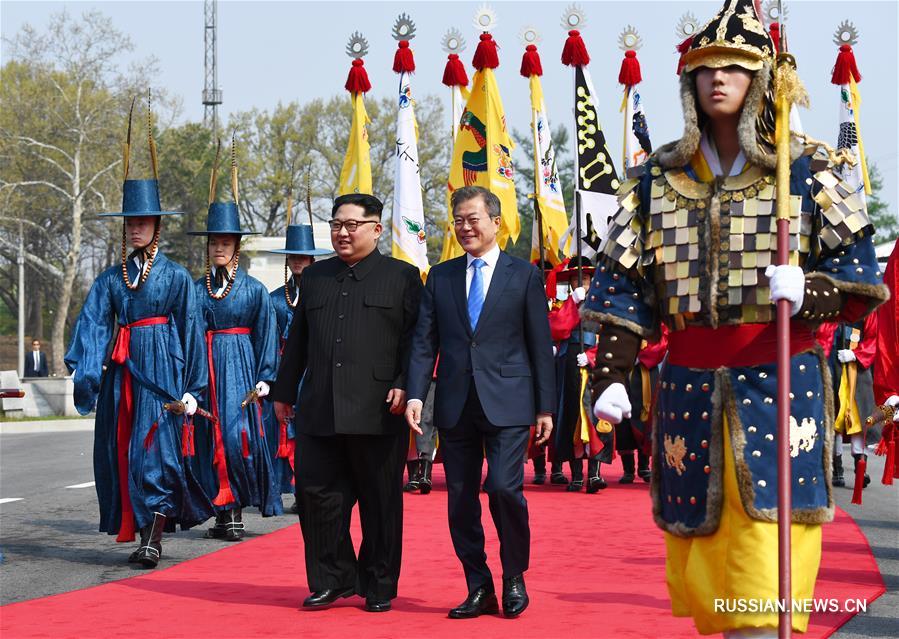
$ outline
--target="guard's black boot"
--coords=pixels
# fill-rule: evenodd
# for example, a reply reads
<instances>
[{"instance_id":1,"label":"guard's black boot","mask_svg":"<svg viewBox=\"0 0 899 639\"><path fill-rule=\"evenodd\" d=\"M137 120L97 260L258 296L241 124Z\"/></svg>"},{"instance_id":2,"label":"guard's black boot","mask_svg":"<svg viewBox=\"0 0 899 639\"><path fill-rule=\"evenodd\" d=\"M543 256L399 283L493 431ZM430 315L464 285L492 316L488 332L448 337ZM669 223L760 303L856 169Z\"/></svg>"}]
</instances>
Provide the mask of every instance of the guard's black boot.
<instances>
[{"instance_id":1,"label":"guard's black boot","mask_svg":"<svg viewBox=\"0 0 899 639\"><path fill-rule=\"evenodd\" d=\"M860 460L864 459L866 463L867 459L867 455L863 453L853 454L854 462L854 471L857 475ZM866 488L870 483L870 478L869 474L865 471L863 482L863 488Z\"/></svg>"},{"instance_id":2,"label":"guard's black boot","mask_svg":"<svg viewBox=\"0 0 899 639\"><path fill-rule=\"evenodd\" d=\"M551 473L550 482L551 484L566 485L568 484L568 480L563 473L562 468L561 462L553 462L551 466Z\"/></svg>"},{"instance_id":3,"label":"guard's black boot","mask_svg":"<svg viewBox=\"0 0 899 639\"><path fill-rule=\"evenodd\" d=\"M635 477L635 472L634 451L622 451L620 454L623 470L623 474L619 480L619 484L633 484Z\"/></svg>"},{"instance_id":4,"label":"guard's black boot","mask_svg":"<svg viewBox=\"0 0 899 639\"><path fill-rule=\"evenodd\" d=\"M224 539L227 541L240 541L244 535L244 525L242 521L242 513L240 508L236 508L231 510L225 511L225 532Z\"/></svg>"},{"instance_id":5,"label":"guard's black boot","mask_svg":"<svg viewBox=\"0 0 899 639\"><path fill-rule=\"evenodd\" d=\"M140 551L143 546L147 545L149 539L150 527L145 527L139 530L140 536L140 540L137 549L129 555L128 562L131 563L140 563Z\"/></svg>"},{"instance_id":6,"label":"guard's black boot","mask_svg":"<svg viewBox=\"0 0 899 639\"><path fill-rule=\"evenodd\" d=\"M649 456L641 451L638 450L637 455L637 474L644 482L649 483L651 480L651 471L649 465Z\"/></svg>"},{"instance_id":7,"label":"guard's black boot","mask_svg":"<svg viewBox=\"0 0 899 639\"><path fill-rule=\"evenodd\" d=\"M845 487L845 481L842 462L842 455L833 455L833 462L832 486L837 487Z\"/></svg>"},{"instance_id":8,"label":"guard's black boot","mask_svg":"<svg viewBox=\"0 0 899 639\"><path fill-rule=\"evenodd\" d=\"M159 513L153 513L154 517L151 526L142 529L142 539L143 537L143 531L147 529L148 539L147 543L140 548L138 552L138 560L141 565L146 568L156 568L161 557L161 543L166 517Z\"/></svg>"},{"instance_id":9,"label":"guard's black boot","mask_svg":"<svg viewBox=\"0 0 899 639\"><path fill-rule=\"evenodd\" d=\"M403 487L403 492L414 492L420 489L420 460L413 460L406 463L409 480Z\"/></svg>"},{"instance_id":10,"label":"guard's black boot","mask_svg":"<svg viewBox=\"0 0 899 639\"><path fill-rule=\"evenodd\" d=\"M424 456L419 460L420 472L419 470L420 478L419 482L420 484L420 493L425 496L431 492L432 484L431 476L432 474L432 460Z\"/></svg>"},{"instance_id":11,"label":"guard's black boot","mask_svg":"<svg viewBox=\"0 0 899 639\"><path fill-rule=\"evenodd\" d=\"M584 484L583 471L583 459L575 459L569 462L571 473L571 483L566 487L566 491L571 492L578 492L582 489Z\"/></svg>"},{"instance_id":12,"label":"guard's black boot","mask_svg":"<svg viewBox=\"0 0 899 639\"><path fill-rule=\"evenodd\" d=\"M213 526L208 529L204 535L205 538L210 539L223 539L225 536L226 511L216 512L215 522Z\"/></svg>"},{"instance_id":13,"label":"guard's black boot","mask_svg":"<svg viewBox=\"0 0 899 639\"><path fill-rule=\"evenodd\" d=\"M586 492L592 494L607 487L606 481L601 477L600 468L600 461L591 459L588 463L588 476Z\"/></svg>"}]
</instances>

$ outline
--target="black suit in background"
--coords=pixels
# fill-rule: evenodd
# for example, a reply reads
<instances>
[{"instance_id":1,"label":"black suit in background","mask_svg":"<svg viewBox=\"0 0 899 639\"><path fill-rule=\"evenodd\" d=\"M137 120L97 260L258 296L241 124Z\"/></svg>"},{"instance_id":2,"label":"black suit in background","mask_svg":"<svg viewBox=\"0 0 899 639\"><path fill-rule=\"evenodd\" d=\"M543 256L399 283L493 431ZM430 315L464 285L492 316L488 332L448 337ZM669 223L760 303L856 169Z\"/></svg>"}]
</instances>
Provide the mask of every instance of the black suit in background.
<instances>
[{"instance_id":1,"label":"black suit in background","mask_svg":"<svg viewBox=\"0 0 899 639\"><path fill-rule=\"evenodd\" d=\"M449 527L455 550L464 568L469 593L482 586L493 592L492 574L487 566L479 496L482 464L486 453L488 470L486 484L491 514L498 534L504 579L518 576L528 568L530 543L527 504L523 494L523 465L530 429L537 412L553 414L556 407L553 353L544 290L536 267L500 251L475 330L469 324L466 287L467 256L435 265L430 271L421 304L409 368L408 400L425 398L438 350L440 354L436 385L435 414L447 482Z\"/></svg>"},{"instance_id":2,"label":"black suit in background","mask_svg":"<svg viewBox=\"0 0 899 639\"><path fill-rule=\"evenodd\" d=\"M24 365L24 377L48 377L48 367L46 357L44 353L39 351L39 362L37 367L35 367L34 356L34 351L26 353Z\"/></svg>"},{"instance_id":3,"label":"black suit in background","mask_svg":"<svg viewBox=\"0 0 899 639\"><path fill-rule=\"evenodd\" d=\"M390 414L385 401L390 388L405 388L409 351L422 289L418 268L383 255L376 250L351 268L337 257L315 263L304 270L300 286L300 302L294 314L271 399L290 404L296 399L299 380L304 379L296 406L296 490L305 549L307 576L311 592L353 586L361 596L389 599L396 597L402 546L402 479L409 434L403 416ZM357 562L349 531L352 506L358 501L364 535Z\"/></svg>"}]
</instances>

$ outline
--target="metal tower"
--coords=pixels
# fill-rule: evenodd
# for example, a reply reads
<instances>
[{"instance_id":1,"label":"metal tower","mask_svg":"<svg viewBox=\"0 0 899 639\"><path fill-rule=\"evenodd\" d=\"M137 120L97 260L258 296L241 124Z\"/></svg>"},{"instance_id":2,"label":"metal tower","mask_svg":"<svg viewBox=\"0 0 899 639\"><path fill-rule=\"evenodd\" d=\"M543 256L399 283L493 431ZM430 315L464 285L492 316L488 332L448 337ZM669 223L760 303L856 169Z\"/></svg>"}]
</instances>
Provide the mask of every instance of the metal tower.
<instances>
[{"instance_id":1,"label":"metal tower","mask_svg":"<svg viewBox=\"0 0 899 639\"><path fill-rule=\"evenodd\" d=\"M204 5L205 22L204 33L204 71L205 81L202 95L204 107L204 125L211 127L214 139L218 134L218 107L222 102L222 90L218 87L217 58L218 47L217 42L217 0L205 0Z\"/></svg>"}]
</instances>

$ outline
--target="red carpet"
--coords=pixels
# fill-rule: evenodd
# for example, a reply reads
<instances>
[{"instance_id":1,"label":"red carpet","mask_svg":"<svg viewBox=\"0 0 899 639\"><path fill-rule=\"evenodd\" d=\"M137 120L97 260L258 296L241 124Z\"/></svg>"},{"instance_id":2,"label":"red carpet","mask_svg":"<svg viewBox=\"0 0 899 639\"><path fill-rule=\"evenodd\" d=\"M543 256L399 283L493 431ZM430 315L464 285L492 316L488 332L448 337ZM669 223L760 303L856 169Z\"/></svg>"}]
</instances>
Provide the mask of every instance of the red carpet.
<instances>
[{"instance_id":1,"label":"red carpet","mask_svg":"<svg viewBox=\"0 0 899 639\"><path fill-rule=\"evenodd\" d=\"M399 596L390 614L363 613L360 598L349 598L324 611L300 611L296 609L307 592L298 525L238 544L170 568L92 588L0 607L0 630L4 639L35 637L139 636L144 637L357 637L535 637L584 636L597 637L695 637L691 620L671 617L665 583L663 537L651 521L648 485L617 486L595 495L560 493L558 486L528 487L532 535L531 569L526 576L532 605L518 621L486 616L476 620L448 620L445 612L465 597L464 581L448 535L442 477L438 468L435 491L429 496L406 496L404 557ZM864 535L846 513L839 511L835 523L825 526L824 556L816 590L817 598L860 598L871 602L884 592L883 582ZM851 617L849 613L815 614L806 637L826 637ZM498 547L492 524L485 519L489 560L499 587ZM359 529L355 521L353 534L358 543Z\"/></svg>"}]
</instances>

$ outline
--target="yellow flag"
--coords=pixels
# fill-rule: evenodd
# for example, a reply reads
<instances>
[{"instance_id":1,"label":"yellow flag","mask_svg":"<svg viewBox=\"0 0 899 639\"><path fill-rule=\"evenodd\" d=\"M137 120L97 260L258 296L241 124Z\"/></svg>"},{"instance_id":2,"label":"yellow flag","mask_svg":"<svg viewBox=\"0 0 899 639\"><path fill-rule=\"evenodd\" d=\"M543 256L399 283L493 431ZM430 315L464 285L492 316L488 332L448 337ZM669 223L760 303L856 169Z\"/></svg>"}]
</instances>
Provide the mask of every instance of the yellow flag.
<instances>
[{"instance_id":1,"label":"yellow flag","mask_svg":"<svg viewBox=\"0 0 899 639\"><path fill-rule=\"evenodd\" d=\"M500 248L505 248L508 240L517 241L520 230L511 154L514 144L506 129L504 111L493 69L485 68L475 73L469 98L460 120L459 130L455 142L449 180L449 192L465 186L477 185L488 189L500 199L502 222L497 238Z\"/></svg>"},{"instance_id":2,"label":"yellow flag","mask_svg":"<svg viewBox=\"0 0 899 639\"><path fill-rule=\"evenodd\" d=\"M353 109L352 122L347 151L341 171L339 189L339 195L354 193L372 194L372 181L370 157L370 148L366 126L370 123L364 104L362 93L358 92L352 94Z\"/></svg>"},{"instance_id":3,"label":"yellow flag","mask_svg":"<svg viewBox=\"0 0 899 639\"><path fill-rule=\"evenodd\" d=\"M539 76L533 73L530 77L530 89L532 112L532 132L534 139L534 160L535 194L541 215L544 252L544 257L555 266L560 263L559 253L561 240L569 225L555 159L550 127ZM532 237L531 261L539 259L540 253L539 232L535 216Z\"/></svg>"}]
</instances>

